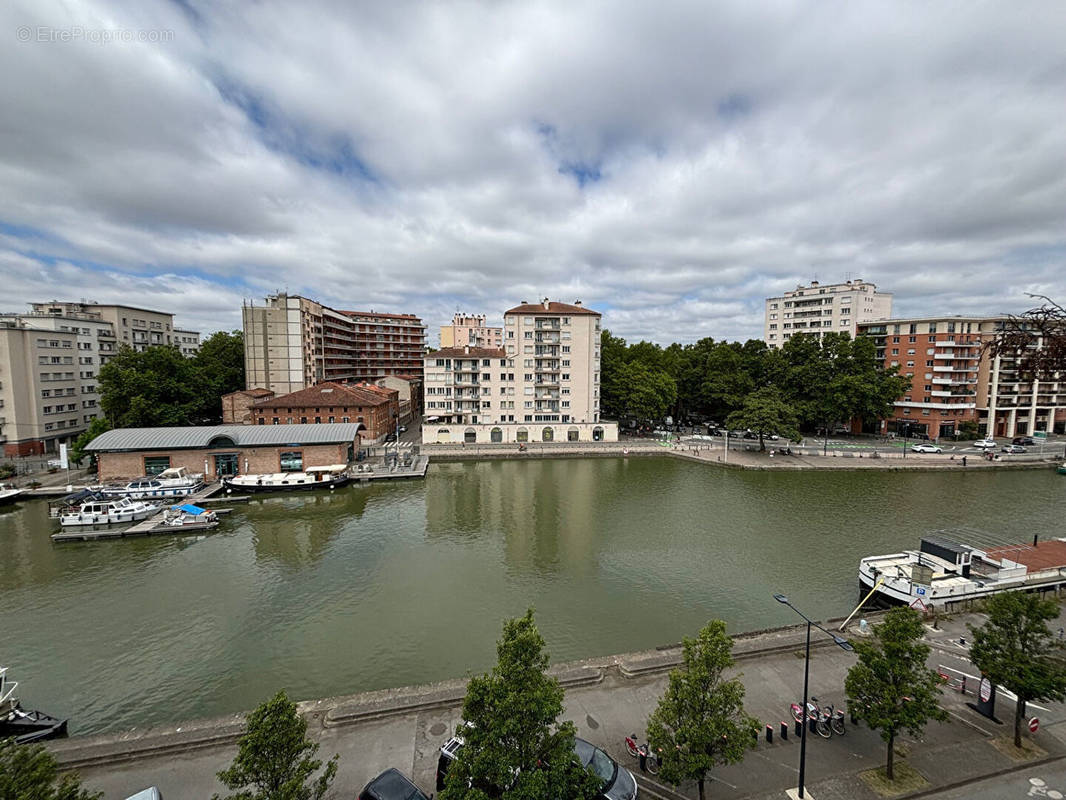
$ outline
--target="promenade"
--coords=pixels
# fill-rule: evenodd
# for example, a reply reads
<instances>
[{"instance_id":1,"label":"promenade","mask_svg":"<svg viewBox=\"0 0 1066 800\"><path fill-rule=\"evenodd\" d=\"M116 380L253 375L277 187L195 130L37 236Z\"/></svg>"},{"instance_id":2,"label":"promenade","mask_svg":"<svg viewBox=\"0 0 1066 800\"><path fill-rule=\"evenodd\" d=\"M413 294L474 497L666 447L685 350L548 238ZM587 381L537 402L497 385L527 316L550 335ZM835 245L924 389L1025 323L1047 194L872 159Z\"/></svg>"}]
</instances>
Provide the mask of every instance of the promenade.
<instances>
[{"instance_id":1,"label":"promenade","mask_svg":"<svg viewBox=\"0 0 1066 800\"><path fill-rule=\"evenodd\" d=\"M438 749L457 726L465 680L301 703L312 737L321 744L320 756L341 755L333 797L353 797L368 780L393 765L409 775L428 793L433 791ZM157 785L169 800L202 799L221 789L213 776L232 761L242 718L234 717L177 724L168 728L71 739L49 744L65 767L78 767L87 786L118 800L147 785ZM804 627L790 627L736 638L737 669L746 687L746 709L774 730L773 743L761 739L741 764L715 770L707 792L713 798L781 798L797 781L799 745L790 727L787 741L780 738L780 722L788 719L788 703L799 701L802 689ZM619 763L637 773L643 795L669 800L696 797L695 785L663 786L640 774L636 762L624 751L623 736L635 733L642 739L645 721L665 686L667 670L678 662L679 650L666 649L592 659L552 668L567 689L565 716L575 722L579 734L607 750ZM955 792L972 782L1036 767L1060 768L1066 756L1066 706L1051 703L1032 711L1042 719L1034 741L1044 754L1029 762L1015 762L995 742L1010 734L1009 724L996 724L967 707L973 696L945 690L943 700L951 721L930 724L919 739L903 735L897 744L905 762L923 775L928 784L915 797L941 791ZM808 737L806 780L810 795L818 800L875 800L859 774L883 764L886 747L876 732L849 723L845 737ZM811 664L811 693L825 703L844 705L843 680L856 655L841 651L816 632ZM927 639L934 648L928 664L975 674L959 636L969 637L965 623L980 624L980 616L972 614L941 620L939 630L927 629ZM1001 720L1012 720L1013 704L1001 695L997 709Z\"/></svg>"}]
</instances>

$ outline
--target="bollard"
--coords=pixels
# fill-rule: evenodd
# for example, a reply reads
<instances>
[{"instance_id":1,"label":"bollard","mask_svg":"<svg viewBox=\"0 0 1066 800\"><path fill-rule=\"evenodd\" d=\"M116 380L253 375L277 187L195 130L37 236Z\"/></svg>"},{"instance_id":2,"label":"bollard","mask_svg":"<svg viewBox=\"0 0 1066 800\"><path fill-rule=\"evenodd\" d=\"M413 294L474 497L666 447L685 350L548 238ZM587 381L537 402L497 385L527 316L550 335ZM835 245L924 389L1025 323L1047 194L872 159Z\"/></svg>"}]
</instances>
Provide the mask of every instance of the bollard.
<instances>
[{"instance_id":1,"label":"bollard","mask_svg":"<svg viewBox=\"0 0 1066 800\"><path fill-rule=\"evenodd\" d=\"M794 733L797 738L800 738L802 735L802 723L798 720L794 720Z\"/></svg>"},{"instance_id":2,"label":"bollard","mask_svg":"<svg viewBox=\"0 0 1066 800\"><path fill-rule=\"evenodd\" d=\"M639 750L639 766L642 773L646 772L647 756L647 750L642 747Z\"/></svg>"},{"instance_id":3,"label":"bollard","mask_svg":"<svg viewBox=\"0 0 1066 800\"><path fill-rule=\"evenodd\" d=\"M967 680L965 676L961 677L961 681L960 694L966 694L966 684Z\"/></svg>"},{"instance_id":4,"label":"bollard","mask_svg":"<svg viewBox=\"0 0 1066 800\"><path fill-rule=\"evenodd\" d=\"M766 742L772 744L773 740L773 727L768 723L765 727L765 736Z\"/></svg>"},{"instance_id":5,"label":"bollard","mask_svg":"<svg viewBox=\"0 0 1066 800\"><path fill-rule=\"evenodd\" d=\"M853 725L857 725L858 723L858 719L854 711L849 711L850 715L851 724Z\"/></svg>"},{"instance_id":6,"label":"bollard","mask_svg":"<svg viewBox=\"0 0 1066 800\"><path fill-rule=\"evenodd\" d=\"M809 730L812 734L817 732L816 727L816 720L811 717L808 721Z\"/></svg>"},{"instance_id":7,"label":"bollard","mask_svg":"<svg viewBox=\"0 0 1066 800\"><path fill-rule=\"evenodd\" d=\"M782 740L784 741L788 739L788 727L787 722L782 721L780 724L780 735Z\"/></svg>"}]
</instances>

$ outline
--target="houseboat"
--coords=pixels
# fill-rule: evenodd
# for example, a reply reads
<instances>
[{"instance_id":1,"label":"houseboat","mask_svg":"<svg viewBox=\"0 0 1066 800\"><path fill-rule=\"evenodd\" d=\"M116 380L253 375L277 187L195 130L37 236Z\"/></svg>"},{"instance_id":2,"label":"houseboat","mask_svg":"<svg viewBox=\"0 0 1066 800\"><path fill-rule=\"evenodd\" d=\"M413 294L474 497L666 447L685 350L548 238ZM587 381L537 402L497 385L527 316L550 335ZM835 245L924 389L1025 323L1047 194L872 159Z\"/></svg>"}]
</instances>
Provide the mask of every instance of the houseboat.
<instances>
[{"instance_id":1,"label":"houseboat","mask_svg":"<svg viewBox=\"0 0 1066 800\"><path fill-rule=\"evenodd\" d=\"M82 490L66 497L57 503L50 505L50 515L58 518L62 526L82 526L105 525L135 522L148 518L160 510L157 505L141 500L133 500L128 497L109 497L101 493L90 490Z\"/></svg>"},{"instance_id":2,"label":"houseboat","mask_svg":"<svg viewBox=\"0 0 1066 800\"><path fill-rule=\"evenodd\" d=\"M1066 539L1059 538L1025 544L978 547L939 536L921 538L919 549L863 558L859 566L859 583L863 594L872 593L872 599L881 605L909 605L919 608L941 607L961 601L982 598L1002 591L1021 590L1053 590L1066 586Z\"/></svg>"},{"instance_id":3,"label":"houseboat","mask_svg":"<svg viewBox=\"0 0 1066 800\"><path fill-rule=\"evenodd\" d=\"M13 737L17 745L66 735L68 720L56 718L41 711L23 709L15 693L18 683L7 679L7 667L0 667L0 739Z\"/></svg>"},{"instance_id":4,"label":"houseboat","mask_svg":"<svg viewBox=\"0 0 1066 800\"><path fill-rule=\"evenodd\" d=\"M166 469L154 476L147 476L128 483L124 486L99 487L101 492L110 497L128 497L132 499L185 497L199 490L203 485L203 475L199 473L190 473L184 466Z\"/></svg>"},{"instance_id":5,"label":"houseboat","mask_svg":"<svg viewBox=\"0 0 1066 800\"><path fill-rule=\"evenodd\" d=\"M227 492L268 492L333 489L347 485L351 480L347 465L340 464L320 467L309 467L301 472L294 472L267 474L249 474L223 478L222 482Z\"/></svg>"}]
</instances>

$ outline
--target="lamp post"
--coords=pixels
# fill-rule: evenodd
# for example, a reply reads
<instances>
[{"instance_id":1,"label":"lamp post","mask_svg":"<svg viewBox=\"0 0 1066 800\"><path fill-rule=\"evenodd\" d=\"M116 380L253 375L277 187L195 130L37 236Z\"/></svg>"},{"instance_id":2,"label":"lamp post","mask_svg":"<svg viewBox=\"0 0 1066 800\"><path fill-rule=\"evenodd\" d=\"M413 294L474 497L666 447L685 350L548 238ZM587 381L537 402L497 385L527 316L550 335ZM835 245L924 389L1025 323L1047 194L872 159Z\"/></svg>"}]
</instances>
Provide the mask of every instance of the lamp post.
<instances>
[{"instance_id":1,"label":"lamp post","mask_svg":"<svg viewBox=\"0 0 1066 800\"><path fill-rule=\"evenodd\" d=\"M792 605L787 596L780 594L773 594L774 599L778 602L788 606L806 621L806 638L803 697L801 706L802 714L800 760L797 798L804 798L805 758L807 731L809 724L807 713L809 676L810 640L812 626L816 627L831 636L837 646L846 651L853 651L853 647L843 638L838 636L812 620Z\"/></svg>"}]
</instances>

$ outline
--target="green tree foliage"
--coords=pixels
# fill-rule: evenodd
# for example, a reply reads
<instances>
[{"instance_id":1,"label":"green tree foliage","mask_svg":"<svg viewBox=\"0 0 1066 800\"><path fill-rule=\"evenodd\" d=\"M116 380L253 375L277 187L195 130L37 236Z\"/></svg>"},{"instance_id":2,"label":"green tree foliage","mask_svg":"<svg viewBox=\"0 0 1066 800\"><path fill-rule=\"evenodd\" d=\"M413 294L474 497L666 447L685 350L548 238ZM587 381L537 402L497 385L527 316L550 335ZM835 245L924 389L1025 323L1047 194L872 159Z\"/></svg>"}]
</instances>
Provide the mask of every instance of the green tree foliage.
<instances>
[{"instance_id":1,"label":"green tree foliage","mask_svg":"<svg viewBox=\"0 0 1066 800\"><path fill-rule=\"evenodd\" d=\"M958 425L959 438L966 440L977 438L979 431L979 424L974 420L964 420Z\"/></svg>"},{"instance_id":2,"label":"green tree foliage","mask_svg":"<svg viewBox=\"0 0 1066 800\"><path fill-rule=\"evenodd\" d=\"M312 780L312 776L322 768L322 761L314 758L319 746L306 738L307 722L297 714L296 704L288 699L285 691L280 691L276 696L260 705L248 718L245 730L238 743L238 753L230 767L216 774L218 778L227 788L242 790L226 796L226 800L320 800L325 794L337 771L337 755L333 757L319 776ZM212 800L219 800L218 794Z\"/></svg>"},{"instance_id":3,"label":"green tree foliage","mask_svg":"<svg viewBox=\"0 0 1066 800\"><path fill-rule=\"evenodd\" d=\"M101 405L113 428L216 424L221 418L221 395L244 387L243 335L239 332L229 333L220 332L209 337L195 357L186 359L174 346L152 347L140 352L125 346L101 368L98 378L101 395Z\"/></svg>"},{"instance_id":4,"label":"green tree foliage","mask_svg":"<svg viewBox=\"0 0 1066 800\"><path fill-rule=\"evenodd\" d=\"M542 800L546 798L581 800L598 796L603 781L574 763L575 728L572 722L556 722L563 709L564 692L557 680L544 673L550 662L530 609L523 617L507 621L497 647L498 661L490 673L470 679L461 716L472 725L460 727L465 741L449 771L439 800Z\"/></svg>"},{"instance_id":5,"label":"green tree foliage","mask_svg":"<svg viewBox=\"0 0 1066 800\"><path fill-rule=\"evenodd\" d=\"M725 622L713 620L701 630L695 639L684 639L682 664L670 673L668 685L657 707L648 720L647 732L651 748L661 756L660 776L675 785L684 780L696 780L700 799L704 799L707 774L717 765L736 763L742 760L747 749L753 748L760 723L745 712L743 706L744 688L738 677L726 679L724 672L733 666L732 641L725 631Z\"/></svg>"},{"instance_id":6,"label":"green tree foliage","mask_svg":"<svg viewBox=\"0 0 1066 800\"><path fill-rule=\"evenodd\" d=\"M800 435L796 426L796 413L781 398L780 394L774 387L764 387L748 395L740 409L729 415L727 425L731 428L739 428L753 431L759 435L760 450L765 450L764 436L774 433L792 440L800 440Z\"/></svg>"},{"instance_id":7,"label":"green tree foliage","mask_svg":"<svg viewBox=\"0 0 1066 800\"><path fill-rule=\"evenodd\" d=\"M57 764L53 756L41 745L16 745L13 739L0 740L0 800L96 800L102 797L102 793L94 793L83 789L76 774L67 773L60 778Z\"/></svg>"},{"instance_id":8,"label":"green tree foliage","mask_svg":"<svg viewBox=\"0 0 1066 800\"><path fill-rule=\"evenodd\" d=\"M985 609L989 618L982 627L973 630L973 640L970 651L971 661L993 682L1004 687L1017 695L1014 726L1014 745L1020 748L1026 703L1030 701L1047 700L1061 701L1066 699L1066 672L1061 664L1048 657L1060 650L1047 623L1058 616L1059 608L1055 601L1041 599L1038 595L1019 592L1005 592L988 597Z\"/></svg>"},{"instance_id":9,"label":"green tree foliage","mask_svg":"<svg viewBox=\"0 0 1066 800\"><path fill-rule=\"evenodd\" d=\"M85 448L96 437L110 429L110 425L106 418L102 417L98 417L93 419L88 428L80 434L74 442L70 451L69 460L74 464L79 465L86 455Z\"/></svg>"},{"instance_id":10,"label":"green tree foliage","mask_svg":"<svg viewBox=\"0 0 1066 800\"><path fill-rule=\"evenodd\" d=\"M871 729L879 730L888 747L886 774L889 781L894 780L894 739L903 730L917 737L929 720L946 721L947 713L939 706L940 678L936 671L925 666L931 648L921 641L924 629L919 612L907 607L898 607L889 611L882 623L874 627L872 642L852 642L859 657L858 663L850 669L845 681L849 712L867 723Z\"/></svg>"}]
</instances>

